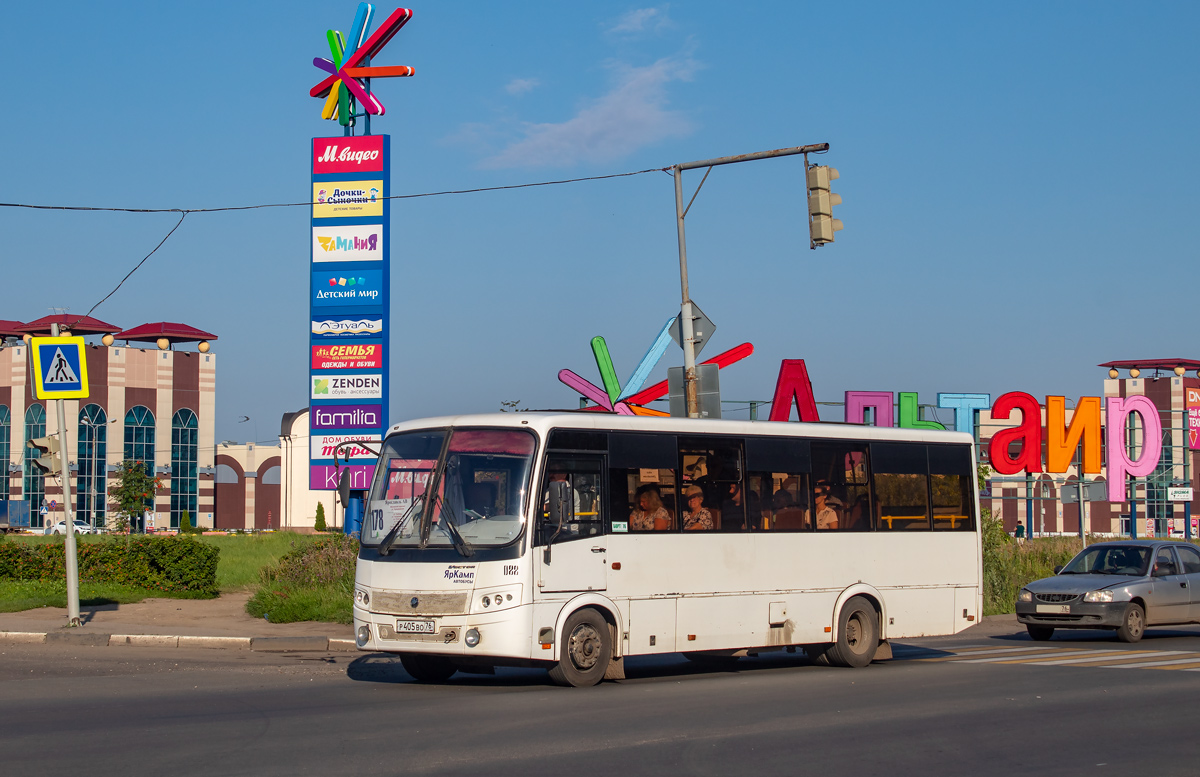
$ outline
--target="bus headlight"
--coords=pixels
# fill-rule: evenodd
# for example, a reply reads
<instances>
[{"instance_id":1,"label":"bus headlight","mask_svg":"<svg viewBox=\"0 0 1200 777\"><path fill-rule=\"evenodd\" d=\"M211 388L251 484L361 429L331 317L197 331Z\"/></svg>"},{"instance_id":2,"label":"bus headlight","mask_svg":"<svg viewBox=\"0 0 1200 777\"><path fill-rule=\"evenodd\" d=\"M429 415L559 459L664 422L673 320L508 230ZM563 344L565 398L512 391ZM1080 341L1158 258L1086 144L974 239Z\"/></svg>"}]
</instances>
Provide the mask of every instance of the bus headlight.
<instances>
[{"instance_id":1,"label":"bus headlight","mask_svg":"<svg viewBox=\"0 0 1200 777\"><path fill-rule=\"evenodd\" d=\"M1093 603L1112 602L1114 599L1114 593L1110 590L1102 590L1098 591L1091 591L1086 593L1083 598L1083 602Z\"/></svg>"},{"instance_id":2,"label":"bus headlight","mask_svg":"<svg viewBox=\"0 0 1200 777\"><path fill-rule=\"evenodd\" d=\"M355 588L355 603L359 606L365 608L370 604L370 596L368 591Z\"/></svg>"},{"instance_id":3,"label":"bus headlight","mask_svg":"<svg viewBox=\"0 0 1200 777\"><path fill-rule=\"evenodd\" d=\"M1018 594L1017 599L1018 602L1032 602L1032 594L1029 590L1025 589L1021 589Z\"/></svg>"},{"instance_id":4,"label":"bus headlight","mask_svg":"<svg viewBox=\"0 0 1200 777\"><path fill-rule=\"evenodd\" d=\"M515 607L521 605L522 584L511 584L510 585L479 590L475 592L472 602L471 613L479 613L485 610L492 611Z\"/></svg>"},{"instance_id":5,"label":"bus headlight","mask_svg":"<svg viewBox=\"0 0 1200 777\"><path fill-rule=\"evenodd\" d=\"M464 639L465 644L470 648L473 648L479 645L481 638L480 632L475 628L471 628L466 633Z\"/></svg>"},{"instance_id":6,"label":"bus headlight","mask_svg":"<svg viewBox=\"0 0 1200 777\"><path fill-rule=\"evenodd\" d=\"M370 629L368 625L358 627L356 635L356 644L360 648L366 645L370 639Z\"/></svg>"}]
</instances>

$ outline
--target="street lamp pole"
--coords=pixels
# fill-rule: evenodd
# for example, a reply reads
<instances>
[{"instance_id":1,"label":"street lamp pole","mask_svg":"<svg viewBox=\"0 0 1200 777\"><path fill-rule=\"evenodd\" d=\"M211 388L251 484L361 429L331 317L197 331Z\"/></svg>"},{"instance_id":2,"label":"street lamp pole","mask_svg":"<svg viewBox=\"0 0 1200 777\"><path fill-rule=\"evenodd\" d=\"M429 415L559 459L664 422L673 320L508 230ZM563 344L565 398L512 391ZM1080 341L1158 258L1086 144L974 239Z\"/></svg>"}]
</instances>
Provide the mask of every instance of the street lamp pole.
<instances>
[{"instance_id":1,"label":"street lamp pole","mask_svg":"<svg viewBox=\"0 0 1200 777\"><path fill-rule=\"evenodd\" d=\"M712 167L729 164L779 157L828 151L829 143L815 144L677 164L671 167L674 181L681 292L682 299L680 316L681 338L684 354L684 369L686 413L689 418L699 418L696 378L696 350L693 323L693 305L689 291L685 229L684 222L686 215ZM683 170L706 168L706 173L688 205L684 207L681 174Z\"/></svg>"}]
</instances>

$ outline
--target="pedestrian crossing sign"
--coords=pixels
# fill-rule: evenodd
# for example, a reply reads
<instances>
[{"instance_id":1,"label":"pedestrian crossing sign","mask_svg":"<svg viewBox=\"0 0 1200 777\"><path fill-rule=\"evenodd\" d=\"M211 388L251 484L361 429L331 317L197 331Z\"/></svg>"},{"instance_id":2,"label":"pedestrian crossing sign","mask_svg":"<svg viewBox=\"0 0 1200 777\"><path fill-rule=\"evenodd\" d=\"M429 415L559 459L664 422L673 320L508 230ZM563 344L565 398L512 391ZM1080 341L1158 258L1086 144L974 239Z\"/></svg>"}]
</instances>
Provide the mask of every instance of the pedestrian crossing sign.
<instances>
[{"instance_id":1,"label":"pedestrian crossing sign","mask_svg":"<svg viewBox=\"0 0 1200 777\"><path fill-rule=\"evenodd\" d=\"M89 396L84 337L36 337L31 339L30 346L32 352L35 380L35 392L38 399L56 399L85 398Z\"/></svg>"}]
</instances>

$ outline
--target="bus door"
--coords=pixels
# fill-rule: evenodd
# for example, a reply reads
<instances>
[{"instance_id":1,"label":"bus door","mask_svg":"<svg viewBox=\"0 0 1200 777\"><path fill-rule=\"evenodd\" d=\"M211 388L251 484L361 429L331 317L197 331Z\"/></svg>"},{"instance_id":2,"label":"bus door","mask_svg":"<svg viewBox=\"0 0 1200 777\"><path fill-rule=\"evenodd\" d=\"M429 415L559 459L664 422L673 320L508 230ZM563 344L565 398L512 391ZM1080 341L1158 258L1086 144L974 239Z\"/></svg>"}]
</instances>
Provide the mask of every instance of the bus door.
<instances>
[{"instance_id":1,"label":"bus door","mask_svg":"<svg viewBox=\"0 0 1200 777\"><path fill-rule=\"evenodd\" d=\"M602 489L603 460L602 456L552 453L548 458L541 495L541 506L535 553L536 584L541 592L569 592L607 589L607 552L604 524Z\"/></svg>"}]
</instances>

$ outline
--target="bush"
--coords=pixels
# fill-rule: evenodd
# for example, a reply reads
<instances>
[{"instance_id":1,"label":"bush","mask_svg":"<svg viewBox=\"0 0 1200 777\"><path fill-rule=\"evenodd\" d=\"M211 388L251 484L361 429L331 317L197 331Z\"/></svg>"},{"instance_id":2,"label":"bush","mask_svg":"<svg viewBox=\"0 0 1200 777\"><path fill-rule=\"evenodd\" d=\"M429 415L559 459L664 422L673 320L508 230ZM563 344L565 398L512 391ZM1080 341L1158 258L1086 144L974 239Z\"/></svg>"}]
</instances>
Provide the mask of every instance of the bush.
<instances>
[{"instance_id":1,"label":"bush","mask_svg":"<svg viewBox=\"0 0 1200 777\"><path fill-rule=\"evenodd\" d=\"M323 505L323 503L319 502L316 510L316 514L314 528L317 532L323 532L327 531L327 527Z\"/></svg>"},{"instance_id":2,"label":"bush","mask_svg":"<svg viewBox=\"0 0 1200 777\"><path fill-rule=\"evenodd\" d=\"M138 535L130 537L116 537L76 545L80 581L100 583L114 583L192 598L211 598L217 596L216 573L220 550L187 536L159 537ZM59 580L65 578L65 542L61 541L36 544L0 542L0 579L39 581Z\"/></svg>"},{"instance_id":3,"label":"bush","mask_svg":"<svg viewBox=\"0 0 1200 777\"><path fill-rule=\"evenodd\" d=\"M315 542L297 544L293 541L293 549L284 554L276 565L264 567L261 572L262 585L246 604L247 613L256 617L268 617L271 622L323 621L345 623L352 623L352 603L356 559L359 545L355 538L340 534L319 537Z\"/></svg>"}]
</instances>

